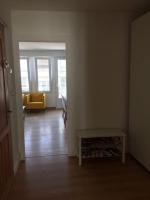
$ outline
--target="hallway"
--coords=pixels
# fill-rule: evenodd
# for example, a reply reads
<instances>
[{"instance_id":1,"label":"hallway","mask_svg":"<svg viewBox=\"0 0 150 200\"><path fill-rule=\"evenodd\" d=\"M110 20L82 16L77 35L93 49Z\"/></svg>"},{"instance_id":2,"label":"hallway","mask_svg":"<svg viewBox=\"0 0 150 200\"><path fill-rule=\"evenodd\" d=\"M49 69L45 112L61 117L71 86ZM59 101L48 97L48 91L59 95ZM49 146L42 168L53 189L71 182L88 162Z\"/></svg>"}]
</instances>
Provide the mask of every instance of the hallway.
<instances>
[{"instance_id":1,"label":"hallway","mask_svg":"<svg viewBox=\"0 0 150 200\"><path fill-rule=\"evenodd\" d=\"M9 196L8 200L76 200L150 200L150 192L149 188L150 184L150 174L146 171L133 159L129 157L126 164L124 166L119 160L112 160L86 161L82 167L78 167L78 163L76 158L69 158L66 156L61 155L57 156L49 156L41 157L27 158L25 163L21 163L20 167L14 181L14 184Z\"/></svg>"},{"instance_id":2,"label":"hallway","mask_svg":"<svg viewBox=\"0 0 150 200\"><path fill-rule=\"evenodd\" d=\"M61 111L47 111L45 112L28 114L25 123L26 131L25 135L26 147L26 158L25 162L22 162L14 179L13 185L9 194L8 200L83 200L150 200L150 192L149 188L150 182L150 174L131 157L128 155L126 164L124 165L119 161L121 160L114 159L84 160L82 167L79 167L77 158L69 157L66 155L67 151L67 141L63 121L61 117Z\"/></svg>"},{"instance_id":3,"label":"hallway","mask_svg":"<svg viewBox=\"0 0 150 200\"><path fill-rule=\"evenodd\" d=\"M45 110L47 111L34 112L30 112L25 115L25 153L26 157L35 157L39 156L56 155L62 155L67 154L67 138L64 126L63 118L62 117L62 111L60 110Z\"/></svg>"}]
</instances>

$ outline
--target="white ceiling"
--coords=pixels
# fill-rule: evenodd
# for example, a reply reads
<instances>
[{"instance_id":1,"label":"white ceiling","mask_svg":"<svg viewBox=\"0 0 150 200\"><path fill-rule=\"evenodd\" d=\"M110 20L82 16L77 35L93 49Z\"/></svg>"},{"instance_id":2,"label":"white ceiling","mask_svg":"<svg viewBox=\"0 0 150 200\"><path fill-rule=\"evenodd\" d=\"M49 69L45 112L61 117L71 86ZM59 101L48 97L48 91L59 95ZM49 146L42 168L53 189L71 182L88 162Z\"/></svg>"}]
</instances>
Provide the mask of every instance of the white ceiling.
<instances>
[{"instance_id":1,"label":"white ceiling","mask_svg":"<svg viewBox=\"0 0 150 200\"><path fill-rule=\"evenodd\" d=\"M150 7L150 0L14 0L12 1L14 2L10 4L13 9L30 10L106 10L125 11L138 11L143 12L144 10L148 10ZM7 5L13 2L9 0L5 0L5 1Z\"/></svg>"},{"instance_id":2,"label":"white ceiling","mask_svg":"<svg viewBox=\"0 0 150 200\"><path fill-rule=\"evenodd\" d=\"M65 43L58 43L42 42L19 42L19 49L22 50L65 50L66 48L66 47Z\"/></svg>"}]
</instances>

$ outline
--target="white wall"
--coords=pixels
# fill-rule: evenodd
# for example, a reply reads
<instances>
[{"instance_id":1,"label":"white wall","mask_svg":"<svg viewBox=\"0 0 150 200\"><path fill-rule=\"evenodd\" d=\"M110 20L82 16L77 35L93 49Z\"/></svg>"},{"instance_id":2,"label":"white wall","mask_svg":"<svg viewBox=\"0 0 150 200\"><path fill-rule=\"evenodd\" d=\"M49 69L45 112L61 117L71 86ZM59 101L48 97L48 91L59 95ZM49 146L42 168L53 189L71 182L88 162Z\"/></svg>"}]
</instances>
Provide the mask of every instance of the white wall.
<instances>
[{"instance_id":1,"label":"white wall","mask_svg":"<svg viewBox=\"0 0 150 200\"><path fill-rule=\"evenodd\" d=\"M86 30L87 36L86 41L87 51L86 58L85 63L86 61L84 72L80 73L85 77L85 83L84 88L81 88L79 97L81 102L83 102L81 107L79 108L80 110L79 118L80 127L86 128L97 127L114 127L121 128L126 130L128 125L128 82L129 60L129 18L130 20L128 13L92 13L87 15L86 24Z\"/></svg>"},{"instance_id":2,"label":"white wall","mask_svg":"<svg viewBox=\"0 0 150 200\"><path fill-rule=\"evenodd\" d=\"M68 127L70 154L74 155L77 149L76 140L76 129L81 128L110 127L121 128L126 130L128 123L128 75L129 65L128 61L129 51L129 27L130 15L127 13L116 13L112 12L108 13L88 12L90 13L80 12L60 12L26 11L12 11L12 18L13 42L14 57L16 72L14 73L18 74L18 41L33 41L66 42L67 46L66 56L67 58L67 66L68 70L67 74L68 80L68 93L69 117ZM16 83L20 82L19 77L16 75ZM17 93L20 94L20 87L17 88Z\"/></svg>"},{"instance_id":3,"label":"white wall","mask_svg":"<svg viewBox=\"0 0 150 200\"><path fill-rule=\"evenodd\" d=\"M58 94L57 81L57 60L63 58L65 59L66 58L65 51L63 50L25 50L21 50L20 52L20 56L27 57L29 60L29 66L31 74L30 80L30 91L32 92L36 92L37 90L37 82L35 76L34 78L34 74L36 74L35 58L38 57L46 57L50 59L50 69L51 73L50 74L50 91L48 92L46 92L46 106L49 107L57 107Z\"/></svg>"}]
</instances>

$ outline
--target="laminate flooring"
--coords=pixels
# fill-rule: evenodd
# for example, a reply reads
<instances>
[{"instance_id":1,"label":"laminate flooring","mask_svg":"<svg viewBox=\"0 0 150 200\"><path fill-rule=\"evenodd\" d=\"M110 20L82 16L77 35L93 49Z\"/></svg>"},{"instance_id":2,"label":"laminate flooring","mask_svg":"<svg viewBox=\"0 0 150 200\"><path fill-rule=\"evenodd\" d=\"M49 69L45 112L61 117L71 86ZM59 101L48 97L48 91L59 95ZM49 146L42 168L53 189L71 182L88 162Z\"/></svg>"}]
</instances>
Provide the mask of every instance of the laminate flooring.
<instances>
[{"instance_id":1,"label":"laminate flooring","mask_svg":"<svg viewBox=\"0 0 150 200\"><path fill-rule=\"evenodd\" d=\"M60 110L48 110L46 111L32 112L28 112L25 116L24 128L25 132L25 153L26 157L35 157L39 156L67 154L67 136L65 131L64 124L62 116L62 111Z\"/></svg>"},{"instance_id":2,"label":"laminate flooring","mask_svg":"<svg viewBox=\"0 0 150 200\"><path fill-rule=\"evenodd\" d=\"M75 158L69 158L65 155L56 155L58 156L53 156L37 157L27 158L25 163L21 163L20 167L16 175L13 186L10 192L8 200L150 200L150 174L133 159L129 157L125 165L124 165L118 160L95 160L91 159L83 162L83 166L81 167L78 166L78 160Z\"/></svg>"},{"instance_id":3,"label":"laminate flooring","mask_svg":"<svg viewBox=\"0 0 150 200\"><path fill-rule=\"evenodd\" d=\"M66 142L67 140L63 123L60 111L50 111L38 115L33 113L27 116L25 124L26 128L26 155L28 155L25 161L21 163L14 179L13 185L9 193L8 200L150 200L150 174L130 156L127 156L126 164L123 165L120 160L104 159L97 159L99 160L92 159L84 160L83 165L79 167L77 158L71 158L66 155L62 155L66 153Z\"/></svg>"}]
</instances>

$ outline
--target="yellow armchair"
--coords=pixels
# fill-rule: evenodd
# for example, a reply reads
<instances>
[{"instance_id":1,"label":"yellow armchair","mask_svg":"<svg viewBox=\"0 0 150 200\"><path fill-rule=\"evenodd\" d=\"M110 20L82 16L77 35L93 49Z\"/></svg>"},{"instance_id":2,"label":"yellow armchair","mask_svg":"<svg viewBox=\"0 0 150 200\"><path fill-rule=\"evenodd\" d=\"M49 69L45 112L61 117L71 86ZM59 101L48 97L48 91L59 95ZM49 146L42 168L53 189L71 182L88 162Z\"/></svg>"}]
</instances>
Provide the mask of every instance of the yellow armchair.
<instances>
[{"instance_id":1,"label":"yellow armchair","mask_svg":"<svg viewBox=\"0 0 150 200\"><path fill-rule=\"evenodd\" d=\"M37 92L35 93L31 93L27 95L26 96L24 103L26 107L26 109L45 109L46 107L46 95L45 93Z\"/></svg>"},{"instance_id":2,"label":"yellow armchair","mask_svg":"<svg viewBox=\"0 0 150 200\"><path fill-rule=\"evenodd\" d=\"M25 105L25 94L22 94L22 103L24 107Z\"/></svg>"}]
</instances>

